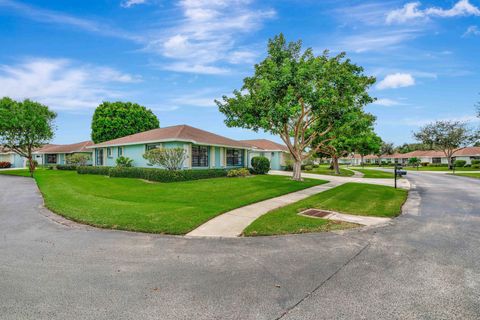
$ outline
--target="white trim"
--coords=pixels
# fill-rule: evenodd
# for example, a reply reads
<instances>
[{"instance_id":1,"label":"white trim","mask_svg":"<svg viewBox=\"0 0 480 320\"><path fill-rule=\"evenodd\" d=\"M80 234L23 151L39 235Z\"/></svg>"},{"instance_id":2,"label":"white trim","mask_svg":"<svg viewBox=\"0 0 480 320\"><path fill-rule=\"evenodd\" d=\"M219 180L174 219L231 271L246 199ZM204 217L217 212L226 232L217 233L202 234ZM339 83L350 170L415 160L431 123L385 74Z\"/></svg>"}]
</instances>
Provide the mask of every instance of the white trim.
<instances>
[{"instance_id":1,"label":"white trim","mask_svg":"<svg viewBox=\"0 0 480 320\"><path fill-rule=\"evenodd\" d=\"M210 149L210 153L209 157L210 161L210 167L215 167L215 147L211 148Z\"/></svg>"},{"instance_id":2,"label":"white trim","mask_svg":"<svg viewBox=\"0 0 480 320\"><path fill-rule=\"evenodd\" d=\"M198 142L194 140L184 139L175 139L171 138L173 139L168 139L152 140L136 142L126 143L111 144L101 145L102 146L96 145L88 146L85 148L90 149L122 146L133 145L150 144L162 142L189 142L198 145L223 147L241 149L246 149L248 150L253 148L249 147L244 147L228 145L213 144L202 142Z\"/></svg>"}]
</instances>

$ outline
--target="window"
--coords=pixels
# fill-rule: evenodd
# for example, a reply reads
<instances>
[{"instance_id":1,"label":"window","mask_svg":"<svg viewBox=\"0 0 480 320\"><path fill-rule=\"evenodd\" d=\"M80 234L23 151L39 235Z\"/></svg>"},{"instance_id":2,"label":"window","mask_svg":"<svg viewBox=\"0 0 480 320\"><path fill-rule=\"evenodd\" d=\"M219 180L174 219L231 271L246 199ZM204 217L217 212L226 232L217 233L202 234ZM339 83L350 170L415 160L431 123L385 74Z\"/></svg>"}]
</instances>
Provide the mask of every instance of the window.
<instances>
[{"instance_id":1,"label":"window","mask_svg":"<svg viewBox=\"0 0 480 320\"><path fill-rule=\"evenodd\" d=\"M57 154L47 154L46 157L46 163L49 164L56 164L57 162Z\"/></svg>"},{"instance_id":2,"label":"window","mask_svg":"<svg viewBox=\"0 0 480 320\"><path fill-rule=\"evenodd\" d=\"M434 157L436 158L432 158L432 163L437 164L441 163L441 158L439 157Z\"/></svg>"},{"instance_id":3,"label":"window","mask_svg":"<svg viewBox=\"0 0 480 320\"><path fill-rule=\"evenodd\" d=\"M117 151L117 155L118 157L122 157L123 155L123 147L118 147Z\"/></svg>"},{"instance_id":4,"label":"window","mask_svg":"<svg viewBox=\"0 0 480 320\"><path fill-rule=\"evenodd\" d=\"M192 167L208 167L208 147L206 146L200 146L192 145Z\"/></svg>"},{"instance_id":5,"label":"window","mask_svg":"<svg viewBox=\"0 0 480 320\"><path fill-rule=\"evenodd\" d=\"M243 164L243 150L239 149L227 149L226 152L226 160L227 166L242 166Z\"/></svg>"},{"instance_id":6,"label":"window","mask_svg":"<svg viewBox=\"0 0 480 320\"><path fill-rule=\"evenodd\" d=\"M112 158L112 149L113 148L109 147L107 149L107 157Z\"/></svg>"},{"instance_id":7,"label":"window","mask_svg":"<svg viewBox=\"0 0 480 320\"><path fill-rule=\"evenodd\" d=\"M157 144L159 143L155 144L146 144L145 147L146 152L152 150L152 149L161 148L161 144Z\"/></svg>"}]
</instances>

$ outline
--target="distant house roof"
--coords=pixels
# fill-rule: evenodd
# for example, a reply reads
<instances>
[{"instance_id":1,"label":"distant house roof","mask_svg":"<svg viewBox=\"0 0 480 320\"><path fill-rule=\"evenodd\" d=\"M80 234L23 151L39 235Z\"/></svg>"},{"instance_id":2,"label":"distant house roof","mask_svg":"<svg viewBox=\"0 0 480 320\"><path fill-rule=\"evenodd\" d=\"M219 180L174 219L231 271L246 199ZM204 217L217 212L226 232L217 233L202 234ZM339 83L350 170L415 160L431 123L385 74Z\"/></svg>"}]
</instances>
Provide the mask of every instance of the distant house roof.
<instances>
[{"instance_id":1,"label":"distant house roof","mask_svg":"<svg viewBox=\"0 0 480 320\"><path fill-rule=\"evenodd\" d=\"M288 152L288 148L284 145L275 142L270 140L264 139L255 139L251 140L240 140L240 143L241 142L255 148L262 149L268 151L283 151Z\"/></svg>"},{"instance_id":2,"label":"distant house roof","mask_svg":"<svg viewBox=\"0 0 480 320\"><path fill-rule=\"evenodd\" d=\"M93 141L84 141L72 144L60 145L46 145L35 152L42 153L70 153L87 152L91 152L91 150L87 149L87 147L93 145Z\"/></svg>"},{"instance_id":3,"label":"distant house roof","mask_svg":"<svg viewBox=\"0 0 480 320\"><path fill-rule=\"evenodd\" d=\"M244 148L248 148L248 146L241 142L234 140L206 131L186 125L177 125L168 127L160 128L147 131L115 139L90 146L90 148L100 147L130 145L135 144L174 141L178 141L191 142L197 144Z\"/></svg>"},{"instance_id":4,"label":"distant house roof","mask_svg":"<svg viewBox=\"0 0 480 320\"><path fill-rule=\"evenodd\" d=\"M424 150L426 151L419 150L406 153L397 153L389 155L382 155L381 158L389 158L396 159L394 158L400 159L405 158L407 159L415 157L419 158L422 157L445 157L444 152L436 150ZM467 147L455 152L453 156L480 156L480 147ZM378 158L376 155L366 155L363 159L371 159ZM354 154L353 158L359 159L362 157L358 154ZM344 158L350 158L351 160L352 156Z\"/></svg>"}]
</instances>

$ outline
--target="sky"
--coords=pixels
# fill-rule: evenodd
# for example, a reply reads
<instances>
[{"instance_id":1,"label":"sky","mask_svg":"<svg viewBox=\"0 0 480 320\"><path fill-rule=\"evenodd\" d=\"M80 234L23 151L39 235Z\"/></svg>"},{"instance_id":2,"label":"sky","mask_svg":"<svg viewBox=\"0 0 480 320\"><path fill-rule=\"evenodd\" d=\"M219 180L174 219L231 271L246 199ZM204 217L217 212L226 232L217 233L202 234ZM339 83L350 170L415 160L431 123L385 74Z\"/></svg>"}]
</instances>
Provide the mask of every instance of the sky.
<instances>
[{"instance_id":1,"label":"sky","mask_svg":"<svg viewBox=\"0 0 480 320\"><path fill-rule=\"evenodd\" d=\"M17 100L29 98L47 105L58 113L54 143L72 143L90 139L90 125L93 112L102 101L132 101L152 109L159 119L161 127L179 124L186 124L236 139L266 138L281 141L267 133L226 127L214 101L241 88L243 79L253 73L253 66L265 57L267 40L282 32L290 42L302 39L304 48L311 47L317 55L328 49L333 55L344 51L354 63L363 66L367 75L376 76L377 82L369 91L376 101L365 109L377 117L376 132L386 141L398 144L413 142L412 132L430 121L451 119L471 122L472 126L478 124L473 107L480 99L480 0L411 1L283 0L272 1L236 0L186 0L180 1L146 0L68 0L34 1L0 0L0 96L8 96Z\"/></svg>"}]
</instances>

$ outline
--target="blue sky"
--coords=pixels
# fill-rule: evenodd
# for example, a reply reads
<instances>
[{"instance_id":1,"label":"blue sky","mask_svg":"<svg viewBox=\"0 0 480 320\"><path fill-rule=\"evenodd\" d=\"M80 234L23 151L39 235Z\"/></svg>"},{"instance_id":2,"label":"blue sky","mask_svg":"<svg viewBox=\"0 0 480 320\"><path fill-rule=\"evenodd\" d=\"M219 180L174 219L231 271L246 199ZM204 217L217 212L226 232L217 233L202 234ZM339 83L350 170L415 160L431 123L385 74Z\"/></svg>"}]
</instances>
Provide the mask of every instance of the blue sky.
<instances>
[{"instance_id":1,"label":"blue sky","mask_svg":"<svg viewBox=\"0 0 480 320\"><path fill-rule=\"evenodd\" d=\"M9 96L16 99L31 98L46 104L58 112L55 143L69 143L89 139L91 117L96 106L102 101L128 100L150 107L159 117L161 126L188 124L237 139L271 137L265 133L226 127L213 101L241 86L243 78L252 72L253 64L264 57L267 40L282 31L289 40L302 39L305 47L312 47L318 54L327 48L334 53L345 51L354 62L364 67L367 74L377 76L377 83L370 91L378 100L366 109L377 116L376 132L385 140L398 144L412 141L411 131L428 122L439 119L459 119L476 123L474 105L480 98L480 0L424 1L313 1L196 0L174 1L150 0L112 0L26 1L0 0L0 96Z\"/></svg>"}]
</instances>

